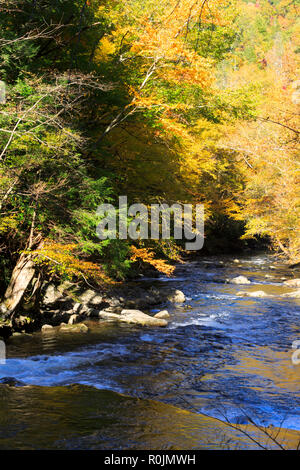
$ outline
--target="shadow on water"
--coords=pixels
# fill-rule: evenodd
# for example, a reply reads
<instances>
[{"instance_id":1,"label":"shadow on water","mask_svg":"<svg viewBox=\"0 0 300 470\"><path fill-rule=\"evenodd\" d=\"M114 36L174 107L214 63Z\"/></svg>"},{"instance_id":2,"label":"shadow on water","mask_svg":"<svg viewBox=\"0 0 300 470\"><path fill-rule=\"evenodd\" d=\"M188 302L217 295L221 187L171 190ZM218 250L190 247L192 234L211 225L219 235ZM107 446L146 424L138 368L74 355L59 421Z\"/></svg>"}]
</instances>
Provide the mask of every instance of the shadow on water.
<instances>
[{"instance_id":1,"label":"shadow on water","mask_svg":"<svg viewBox=\"0 0 300 470\"><path fill-rule=\"evenodd\" d=\"M243 449L260 448L238 431L231 429L212 418L190 412L158 402L128 397L111 391L97 390L92 387L77 385L62 387L45 387L29 386L17 388L3 385L0 388L1 403L0 416L0 449L125 449L178 450L207 449L227 449L232 448ZM270 448L273 444L263 434L248 426L247 431L254 439ZM285 431L285 435L281 437L287 447L295 448L298 437L296 433Z\"/></svg>"}]
</instances>

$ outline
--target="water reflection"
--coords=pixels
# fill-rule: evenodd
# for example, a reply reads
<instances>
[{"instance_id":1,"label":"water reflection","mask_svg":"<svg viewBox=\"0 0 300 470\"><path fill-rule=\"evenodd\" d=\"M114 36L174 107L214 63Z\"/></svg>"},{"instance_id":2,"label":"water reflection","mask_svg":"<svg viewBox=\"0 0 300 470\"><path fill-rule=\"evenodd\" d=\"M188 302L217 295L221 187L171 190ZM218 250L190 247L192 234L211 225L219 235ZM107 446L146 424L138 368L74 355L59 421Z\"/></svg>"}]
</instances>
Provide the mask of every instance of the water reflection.
<instances>
[{"instance_id":1,"label":"water reflection","mask_svg":"<svg viewBox=\"0 0 300 470\"><path fill-rule=\"evenodd\" d=\"M249 423L247 416L254 418L259 425L278 426L300 430L300 367L291 363L291 342L300 338L299 299L284 298L279 295L292 290L282 285L282 277L289 274L283 267L269 270L270 259L263 257L241 259L239 268L230 259L216 260L209 259L179 267L173 280L144 280L143 285L171 286L183 290L189 300L182 306L168 306L172 320L166 329L139 328L102 322L90 324L90 333L71 335L54 334L49 335L35 334L26 337L10 339L7 345L8 360L5 366L0 366L0 378L10 376L27 384L43 386L24 388L20 391L2 390L2 397L13 422L13 407L17 405L12 397L24 393L25 403L32 398L37 408L44 409L43 394L57 406L54 420L72 437L54 441L50 445L74 448L78 446L113 446L142 446L148 443L156 448L163 445L181 449L185 446L223 446L222 440L215 440L214 421L208 423L195 413L202 413L234 423ZM120 404L123 399L102 389L110 389L136 398L126 398L132 417L132 431L128 439L122 435L122 423L117 434L117 422L124 423ZM93 420L84 421L85 411L89 417L90 407L106 407L108 428L101 431L108 437L103 439L93 427ZM70 422L75 422L79 429L87 423L87 427L80 436L73 434L61 415L65 413L65 406L70 407ZM26 442L26 446L46 445L37 431L40 425L43 433L43 422L36 421L36 429ZM226 279L242 274L251 279L252 284L244 286L227 284ZM164 429L159 421L160 414L162 419L170 419L169 427L174 427L175 419L183 419L182 430ZM258 298L240 297L240 291L253 292L261 289L271 297ZM243 439L225 433L228 446L246 445ZM22 414L16 414L16 426L31 426L21 417L29 411L22 408ZM69 403L76 389L76 408ZM2 415L4 427L11 425ZM159 431L165 436L159 445ZM77 388L67 386L74 383L82 385ZM184 415L183 408L192 412ZM208 430L205 436L204 423ZM150 417L153 412L157 419ZM5 393L9 398L5 403ZM109 422L109 412L113 416ZM93 401L88 403L87 396Z\"/></svg>"},{"instance_id":2,"label":"water reflection","mask_svg":"<svg viewBox=\"0 0 300 470\"><path fill-rule=\"evenodd\" d=\"M255 443L247 438L243 433L209 417L193 413L165 404L149 400L141 400L108 391L98 391L90 387L74 385L66 387L32 387L14 388L0 385L0 397L2 405L0 409L0 449L120 449L182 450L205 449L226 449L233 448L242 449L259 448ZM263 446L276 448L277 446L258 430L249 425L239 427L244 430ZM279 437L287 448L295 448L299 438L296 433L284 430Z\"/></svg>"}]
</instances>

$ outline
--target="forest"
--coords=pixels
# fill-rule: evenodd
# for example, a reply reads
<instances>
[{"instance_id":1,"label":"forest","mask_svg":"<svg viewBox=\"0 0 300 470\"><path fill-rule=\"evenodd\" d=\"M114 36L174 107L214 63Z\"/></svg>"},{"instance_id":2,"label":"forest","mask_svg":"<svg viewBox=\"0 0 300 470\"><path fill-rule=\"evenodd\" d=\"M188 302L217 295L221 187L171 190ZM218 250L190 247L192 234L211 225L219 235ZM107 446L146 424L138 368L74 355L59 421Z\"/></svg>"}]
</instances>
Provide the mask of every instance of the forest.
<instances>
[{"instance_id":1,"label":"forest","mask_svg":"<svg viewBox=\"0 0 300 470\"><path fill-rule=\"evenodd\" d=\"M96 450L99 464L145 465L147 455L132 452L151 450L152 464L163 466L176 462L203 465L201 450L300 450L300 161L299 157L300 53L299 0L0 0L0 450Z\"/></svg>"},{"instance_id":2,"label":"forest","mask_svg":"<svg viewBox=\"0 0 300 470\"><path fill-rule=\"evenodd\" d=\"M10 319L23 303L37 303L43 282L69 280L98 287L125 280L149 266L170 275L174 264L186 256L183 246L175 240L124 240L119 238L100 241L96 236L97 206L106 203L116 204L120 195L127 195L129 203L178 203L203 204L205 208L205 253L213 254L233 252L238 247L267 246L292 265L300 262L300 184L298 142L298 111L300 100L300 82L297 78L299 46L298 0L113 0L0 0L0 9L0 288L2 315Z\"/></svg>"}]
</instances>

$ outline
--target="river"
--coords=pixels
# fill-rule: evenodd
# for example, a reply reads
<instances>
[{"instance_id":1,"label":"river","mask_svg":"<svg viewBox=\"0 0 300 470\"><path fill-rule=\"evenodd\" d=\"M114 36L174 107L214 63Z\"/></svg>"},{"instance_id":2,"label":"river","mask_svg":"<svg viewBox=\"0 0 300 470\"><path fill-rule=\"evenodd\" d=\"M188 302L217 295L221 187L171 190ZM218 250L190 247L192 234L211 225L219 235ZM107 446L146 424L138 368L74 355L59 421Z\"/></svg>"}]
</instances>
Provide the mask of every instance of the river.
<instances>
[{"instance_id":1,"label":"river","mask_svg":"<svg viewBox=\"0 0 300 470\"><path fill-rule=\"evenodd\" d=\"M292 364L292 342L300 339L300 299L280 296L293 290L283 285L283 278L292 277L291 271L266 254L239 258L238 262L231 257L206 258L178 266L172 278L144 279L136 284L176 287L186 294L186 303L167 307L172 318L167 328L142 328L105 322L90 323L90 333L38 333L10 338L7 342L7 361L0 366L0 382L11 382L0 386L0 449L232 449L296 447L300 439L300 365ZM252 282L248 285L227 284L226 279L243 274ZM270 297L257 298L239 296L239 291L265 291Z\"/></svg>"}]
</instances>

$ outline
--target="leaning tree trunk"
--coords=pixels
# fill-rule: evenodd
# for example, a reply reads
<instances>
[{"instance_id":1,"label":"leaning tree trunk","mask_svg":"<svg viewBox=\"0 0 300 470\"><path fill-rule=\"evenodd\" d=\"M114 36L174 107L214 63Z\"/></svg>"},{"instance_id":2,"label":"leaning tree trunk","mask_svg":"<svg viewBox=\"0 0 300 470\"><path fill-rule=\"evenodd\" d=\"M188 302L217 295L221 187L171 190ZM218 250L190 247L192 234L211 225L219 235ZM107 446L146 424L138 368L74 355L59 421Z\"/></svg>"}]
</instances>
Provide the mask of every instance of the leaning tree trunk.
<instances>
[{"instance_id":1,"label":"leaning tree trunk","mask_svg":"<svg viewBox=\"0 0 300 470\"><path fill-rule=\"evenodd\" d=\"M35 273L35 266L31 256L29 255L22 254L19 259L12 273L11 279L4 296L4 304L1 309L5 312L6 316L11 317L14 313L21 302L24 296L26 290L33 278Z\"/></svg>"}]
</instances>

